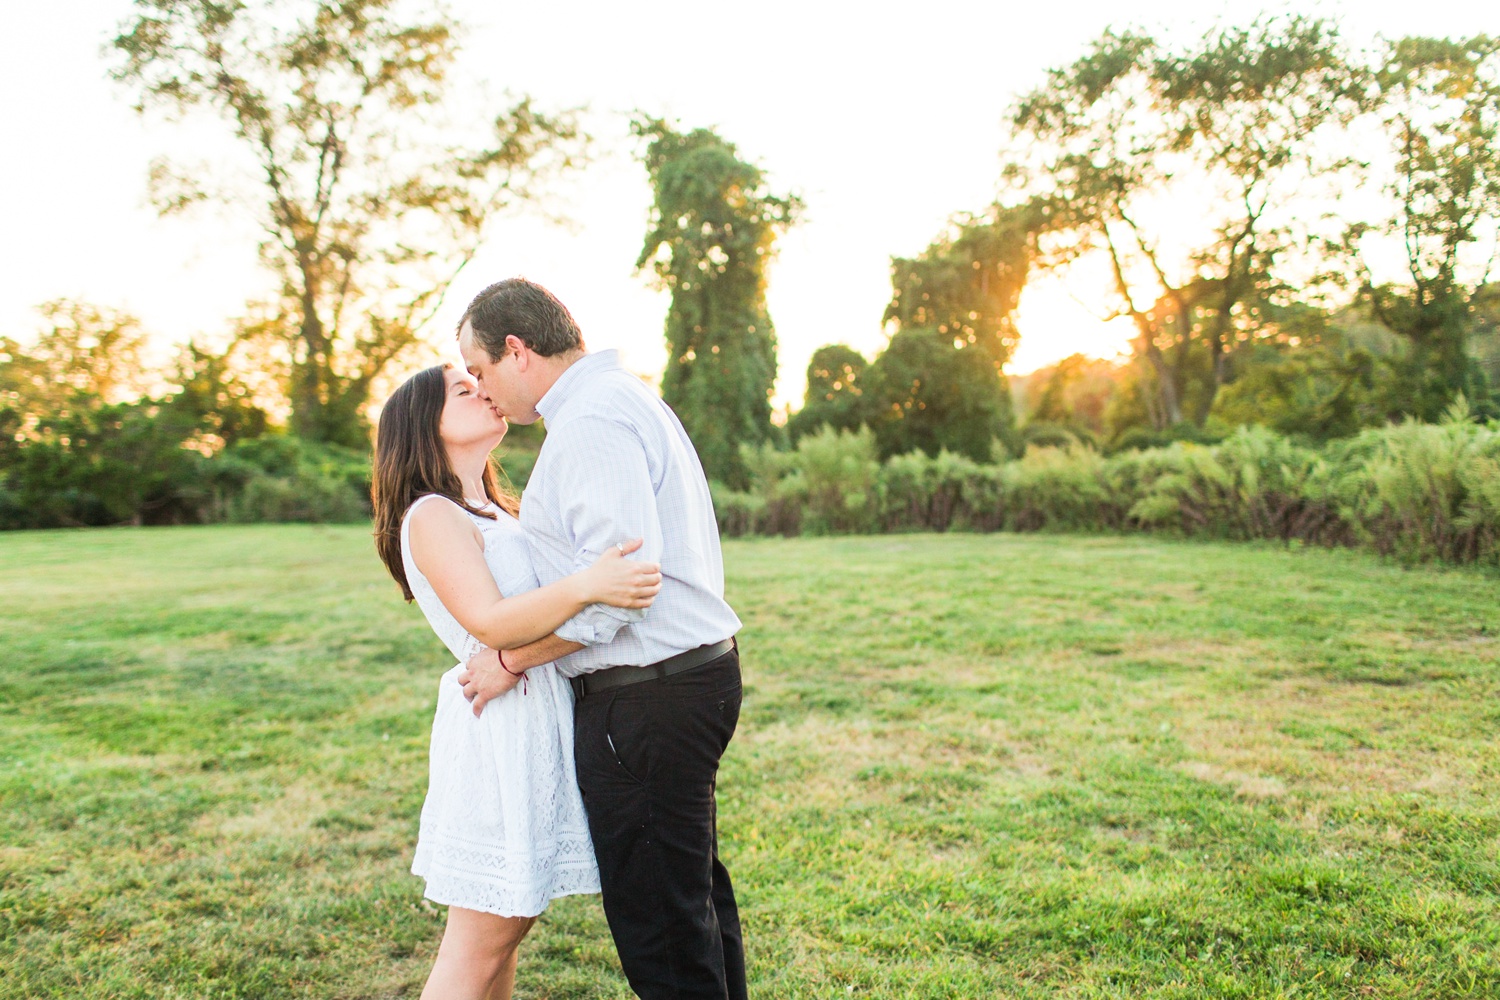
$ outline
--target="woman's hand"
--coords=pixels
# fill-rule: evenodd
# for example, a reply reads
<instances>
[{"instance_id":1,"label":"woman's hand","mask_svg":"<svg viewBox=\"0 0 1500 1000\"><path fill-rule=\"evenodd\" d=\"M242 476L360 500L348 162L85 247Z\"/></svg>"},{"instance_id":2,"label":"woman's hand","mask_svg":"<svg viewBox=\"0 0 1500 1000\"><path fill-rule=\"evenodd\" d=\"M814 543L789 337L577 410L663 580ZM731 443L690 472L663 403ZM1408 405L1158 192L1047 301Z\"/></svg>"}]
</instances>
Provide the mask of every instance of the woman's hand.
<instances>
[{"instance_id":1,"label":"woman's hand","mask_svg":"<svg viewBox=\"0 0 1500 1000\"><path fill-rule=\"evenodd\" d=\"M644 608L650 605L661 587L660 565L626 559L625 556L638 550L643 545L643 539L634 539L607 549L590 568L579 573L586 603L601 603L624 608Z\"/></svg>"}]
</instances>

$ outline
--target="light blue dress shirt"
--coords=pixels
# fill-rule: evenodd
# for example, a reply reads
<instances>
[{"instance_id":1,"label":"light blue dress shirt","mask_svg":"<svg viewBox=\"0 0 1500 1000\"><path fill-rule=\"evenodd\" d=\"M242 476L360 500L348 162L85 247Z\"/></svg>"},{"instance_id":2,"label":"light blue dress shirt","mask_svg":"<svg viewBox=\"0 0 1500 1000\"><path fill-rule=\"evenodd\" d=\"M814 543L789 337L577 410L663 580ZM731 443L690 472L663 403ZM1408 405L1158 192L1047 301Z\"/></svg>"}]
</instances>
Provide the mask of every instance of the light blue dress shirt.
<instances>
[{"instance_id":1,"label":"light blue dress shirt","mask_svg":"<svg viewBox=\"0 0 1500 1000\"><path fill-rule=\"evenodd\" d=\"M607 547L640 536L645 544L631 557L662 564L662 589L649 609L626 609L594 604L556 630L557 635L589 647L558 660L559 671L570 677L618 665L644 665L735 635L742 623L724 600L723 564L717 525L707 484L697 453L675 413L638 378L619 365L616 350L587 354L568 368L536 405L548 432L522 498L520 518L527 535L542 586L589 566Z\"/></svg>"}]
</instances>

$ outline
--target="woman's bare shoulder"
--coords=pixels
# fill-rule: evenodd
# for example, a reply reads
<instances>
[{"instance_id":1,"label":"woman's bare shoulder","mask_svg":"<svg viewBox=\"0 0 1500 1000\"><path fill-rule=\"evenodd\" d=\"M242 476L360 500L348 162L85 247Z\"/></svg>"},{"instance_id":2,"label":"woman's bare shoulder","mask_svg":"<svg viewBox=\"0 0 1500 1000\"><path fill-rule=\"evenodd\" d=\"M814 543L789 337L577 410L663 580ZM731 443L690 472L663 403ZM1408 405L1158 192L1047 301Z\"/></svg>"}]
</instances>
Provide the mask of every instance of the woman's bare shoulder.
<instances>
[{"instance_id":1,"label":"woman's bare shoulder","mask_svg":"<svg viewBox=\"0 0 1500 1000\"><path fill-rule=\"evenodd\" d=\"M456 502L438 495L430 495L431 499L419 498L407 515L414 545L421 539L448 540L456 536L467 536L482 544L482 536L472 519Z\"/></svg>"}]
</instances>

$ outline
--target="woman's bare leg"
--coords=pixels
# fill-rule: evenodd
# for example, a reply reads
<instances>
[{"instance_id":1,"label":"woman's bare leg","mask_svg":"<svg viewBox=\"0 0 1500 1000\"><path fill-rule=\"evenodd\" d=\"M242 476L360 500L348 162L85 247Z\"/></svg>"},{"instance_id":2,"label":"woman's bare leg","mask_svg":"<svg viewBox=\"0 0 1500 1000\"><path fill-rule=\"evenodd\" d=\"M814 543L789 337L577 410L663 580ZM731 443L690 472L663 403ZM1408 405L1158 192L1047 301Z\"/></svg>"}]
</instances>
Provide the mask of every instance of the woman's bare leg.
<instances>
[{"instance_id":1,"label":"woman's bare leg","mask_svg":"<svg viewBox=\"0 0 1500 1000\"><path fill-rule=\"evenodd\" d=\"M512 951L493 982L486 1000L511 1000L518 965L519 947L515 947Z\"/></svg>"},{"instance_id":2,"label":"woman's bare leg","mask_svg":"<svg viewBox=\"0 0 1500 1000\"><path fill-rule=\"evenodd\" d=\"M447 924L436 961L421 995L421 1000L509 1000L515 973L517 947L535 921L535 917L504 917L458 907L450 907Z\"/></svg>"}]
</instances>

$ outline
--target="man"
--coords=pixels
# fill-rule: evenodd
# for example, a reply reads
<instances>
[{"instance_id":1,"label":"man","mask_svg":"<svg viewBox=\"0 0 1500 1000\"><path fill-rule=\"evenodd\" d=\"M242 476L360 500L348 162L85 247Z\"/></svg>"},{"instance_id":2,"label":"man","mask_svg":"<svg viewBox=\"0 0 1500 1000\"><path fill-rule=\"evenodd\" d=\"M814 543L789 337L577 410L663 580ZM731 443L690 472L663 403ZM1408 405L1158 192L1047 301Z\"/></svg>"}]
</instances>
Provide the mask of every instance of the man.
<instances>
[{"instance_id":1,"label":"man","mask_svg":"<svg viewBox=\"0 0 1500 1000\"><path fill-rule=\"evenodd\" d=\"M548 433L523 497L521 516L543 586L590 564L605 548L627 538L645 539L636 557L661 564L664 583L652 607L641 611L593 605L547 638L522 649L482 653L460 677L478 712L486 701L508 690L526 667L555 660L575 690L575 752L579 780L600 870L604 910L627 978L640 998L746 1000L745 963L737 909L729 877L717 854L715 784L719 761L735 728L742 700L736 635L741 623L723 599L722 555L707 483L695 451L676 415L638 379L618 365L616 351L586 353L580 331L566 308L543 287L519 278L488 286L470 303L459 325L459 348L485 399L510 422L526 424L545 418Z\"/></svg>"}]
</instances>

